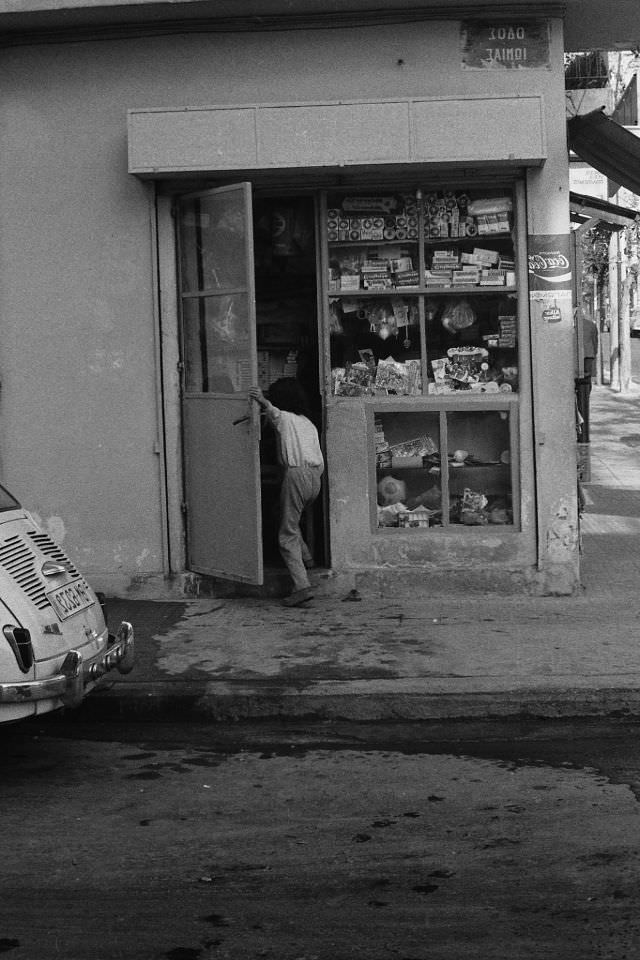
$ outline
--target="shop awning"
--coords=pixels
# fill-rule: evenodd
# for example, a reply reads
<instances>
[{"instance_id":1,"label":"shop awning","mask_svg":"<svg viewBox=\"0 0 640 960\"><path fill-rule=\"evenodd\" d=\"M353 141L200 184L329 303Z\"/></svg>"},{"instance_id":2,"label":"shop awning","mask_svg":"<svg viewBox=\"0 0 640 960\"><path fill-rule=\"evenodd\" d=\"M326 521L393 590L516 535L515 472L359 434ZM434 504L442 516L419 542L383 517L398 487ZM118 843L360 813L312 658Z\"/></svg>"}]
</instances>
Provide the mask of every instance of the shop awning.
<instances>
[{"instance_id":1,"label":"shop awning","mask_svg":"<svg viewBox=\"0 0 640 960\"><path fill-rule=\"evenodd\" d=\"M619 229L640 222L640 211L614 204L604 200L581 194L570 192L570 210L571 220L576 223L584 223L594 219L607 223L614 229Z\"/></svg>"},{"instance_id":2,"label":"shop awning","mask_svg":"<svg viewBox=\"0 0 640 960\"><path fill-rule=\"evenodd\" d=\"M633 193L640 195L640 139L621 125L607 116L599 109L583 115L570 118L567 123L569 147L581 159L609 178L615 184L625 187Z\"/></svg>"}]
</instances>

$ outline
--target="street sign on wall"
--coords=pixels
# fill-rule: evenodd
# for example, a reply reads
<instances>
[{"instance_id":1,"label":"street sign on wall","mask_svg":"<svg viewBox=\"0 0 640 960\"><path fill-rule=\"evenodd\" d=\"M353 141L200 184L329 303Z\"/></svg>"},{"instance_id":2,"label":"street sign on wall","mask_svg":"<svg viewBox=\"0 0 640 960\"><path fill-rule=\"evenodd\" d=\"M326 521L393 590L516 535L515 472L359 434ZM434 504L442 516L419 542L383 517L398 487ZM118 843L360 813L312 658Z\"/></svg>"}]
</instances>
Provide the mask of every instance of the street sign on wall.
<instances>
[{"instance_id":1,"label":"street sign on wall","mask_svg":"<svg viewBox=\"0 0 640 960\"><path fill-rule=\"evenodd\" d=\"M462 66L466 69L531 69L550 68L550 41L548 20L494 20L493 21L473 20L463 22L461 26L462 56Z\"/></svg>"}]
</instances>

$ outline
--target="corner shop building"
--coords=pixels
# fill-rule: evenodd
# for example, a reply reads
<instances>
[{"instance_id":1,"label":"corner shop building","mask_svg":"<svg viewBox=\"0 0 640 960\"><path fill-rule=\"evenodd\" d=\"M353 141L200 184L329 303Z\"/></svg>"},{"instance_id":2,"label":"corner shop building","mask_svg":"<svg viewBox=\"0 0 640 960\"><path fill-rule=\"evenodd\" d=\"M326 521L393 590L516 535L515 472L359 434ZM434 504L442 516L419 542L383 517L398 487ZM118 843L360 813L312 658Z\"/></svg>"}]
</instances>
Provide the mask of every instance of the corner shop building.
<instances>
[{"instance_id":1,"label":"corner shop building","mask_svg":"<svg viewBox=\"0 0 640 960\"><path fill-rule=\"evenodd\" d=\"M569 593L578 581L571 279L568 270L569 194L564 104L562 21L542 15L514 22L397 18L397 22L340 22L318 28L187 31L168 36L34 37L5 50L1 69L6 140L2 163L2 477L82 565L99 589L118 594L137 589L161 596L195 589L210 576L260 583L274 562L274 472L268 444L245 397L249 384L293 372L306 383L322 428L327 464L323 497L306 526L318 564L331 569L330 588L358 587L391 593L488 590ZM348 221L348 234L333 233L335 222Z\"/></svg>"}]
</instances>

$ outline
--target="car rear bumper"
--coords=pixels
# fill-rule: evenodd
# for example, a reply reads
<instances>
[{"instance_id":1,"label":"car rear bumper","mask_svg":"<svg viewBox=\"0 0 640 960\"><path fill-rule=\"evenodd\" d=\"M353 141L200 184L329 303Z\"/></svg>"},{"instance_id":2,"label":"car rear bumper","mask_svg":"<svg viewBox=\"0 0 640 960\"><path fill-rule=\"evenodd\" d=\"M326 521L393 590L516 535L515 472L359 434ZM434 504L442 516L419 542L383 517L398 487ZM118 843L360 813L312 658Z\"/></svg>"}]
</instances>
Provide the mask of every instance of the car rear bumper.
<instances>
[{"instance_id":1,"label":"car rear bumper","mask_svg":"<svg viewBox=\"0 0 640 960\"><path fill-rule=\"evenodd\" d=\"M58 674L46 679L13 683L0 683L0 703L22 704L44 700L53 700L58 699L66 706L77 706L95 685L99 679L115 669L122 673L128 673L133 667L135 656L134 631L131 623L123 620L115 636L110 636L108 648L85 662L81 651L71 650L66 656Z\"/></svg>"}]
</instances>

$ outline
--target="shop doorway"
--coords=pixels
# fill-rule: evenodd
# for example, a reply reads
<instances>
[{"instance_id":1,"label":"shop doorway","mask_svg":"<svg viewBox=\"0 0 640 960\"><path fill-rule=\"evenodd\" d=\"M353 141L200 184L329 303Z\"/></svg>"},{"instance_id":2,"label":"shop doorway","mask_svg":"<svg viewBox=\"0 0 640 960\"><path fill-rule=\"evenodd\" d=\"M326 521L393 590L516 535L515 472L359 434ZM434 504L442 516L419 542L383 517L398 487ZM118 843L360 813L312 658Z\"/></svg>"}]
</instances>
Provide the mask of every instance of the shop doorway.
<instances>
[{"instance_id":1,"label":"shop doorway","mask_svg":"<svg viewBox=\"0 0 640 960\"><path fill-rule=\"evenodd\" d=\"M178 277L182 382L182 427L187 568L198 573L258 585L282 566L277 540L279 479L274 437L260 420L256 406L247 404L247 388L257 382L265 392L281 376L295 376L303 383L322 434L322 406L320 390L318 320L318 279L315 196L311 195L254 194L250 184L244 183L189 194L177 200ZM303 523L303 532L318 566L326 562L325 503L321 497Z\"/></svg>"},{"instance_id":2,"label":"shop doorway","mask_svg":"<svg viewBox=\"0 0 640 960\"><path fill-rule=\"evenodd\" d=\"M258 383L265 392L280 377L295 377L304 385L316 425L322 434L322 409L319 369L318 311L318 282L315 197L311 195L291 196L256 194L253 201L253 210ZM260 448L263 558L267 569L278 569L282 564L277 542L279 481L274 434L269 428L262 426ZM320 497L303 521L303 533L317 565L325 564L324 505Z\"/></svg>"}]
</instances>

